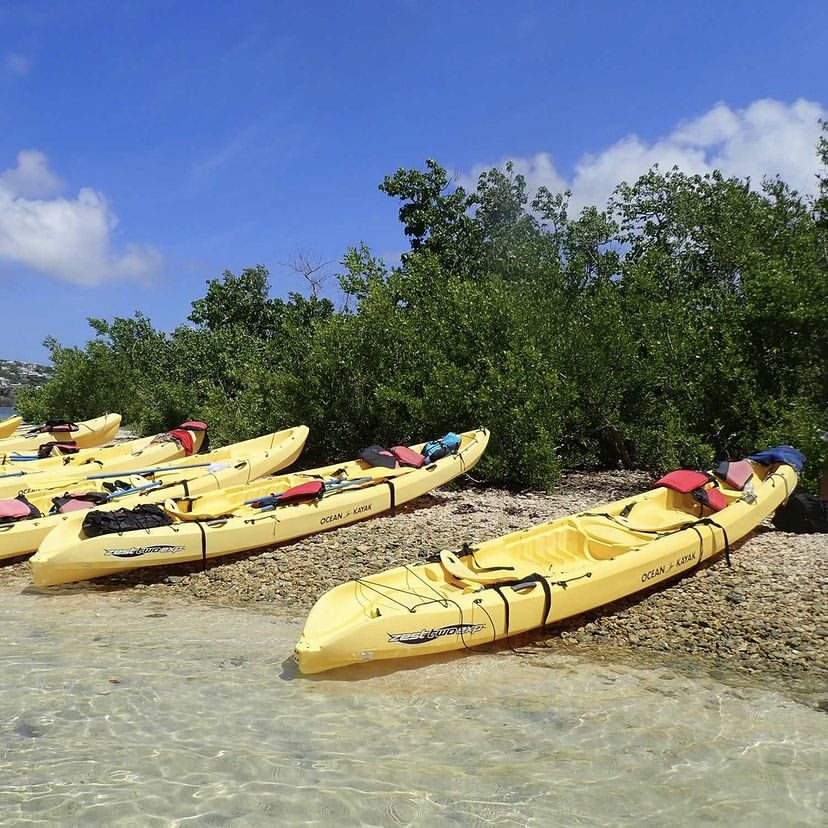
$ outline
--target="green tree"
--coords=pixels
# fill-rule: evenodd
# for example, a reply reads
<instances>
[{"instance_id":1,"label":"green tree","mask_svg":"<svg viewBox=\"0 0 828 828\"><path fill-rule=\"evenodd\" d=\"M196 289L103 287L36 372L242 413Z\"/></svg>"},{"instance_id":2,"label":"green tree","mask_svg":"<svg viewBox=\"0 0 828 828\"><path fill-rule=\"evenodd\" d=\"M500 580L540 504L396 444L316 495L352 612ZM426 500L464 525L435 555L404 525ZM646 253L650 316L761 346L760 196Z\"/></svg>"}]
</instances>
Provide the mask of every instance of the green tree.
<instances>
[{"instance_id":1,"label":"green tree","mask_svg":"<svg viewBox=\"0 0 828 828\"><path fill-rule=\"evenodd\" d=\"M319 293L317 279L309 279L310 295L271 299L268 272L262 265L209 280L204 297L194 300L188 321L168 334L155 330L147 318L89 320L96 336L81 350L50 343L55 377L41 389L22 394L19 407L28 418L93 416L103 410L120 411L141 431L162 430L190 417L207 421L217 442L228 442L301 422L312 428L304 460L310 463L353 454L368 443L411 442L482 424L492 428L490 447L476 474L490 480L549 488L566 466L707 466L717 457L739 457L770 444L791 443L812 457L808 475L827 450L818 437L828 405L825 355L828 350L828 233L826 226L828 139L822 126L818 196L809 200L777 180L766 180L759 192L746 180L653 168L633 183L621 183L605 210L593 205L571 216L568 194L540 189L530 202L525 180L511 165L483 172L473 193L454 185L445 169L430 159L422 170L397 170L379 188L399 203L399 217L411 247L391 266L361 245L346 251L338 281L346 299L339 311Z\"/></svg>"},{"instance_id":2,"label":"green tree","mask_svg":"<svg viewBox=\"0 0 828 828\"><path fill-rule=\"evenodd\" d=\"M412 253L427 252L433 255L450 271L459 275L473 275L477 268L477 257L479 250L478 226L468 212L475 202L474 197L468 195L462 187L452 187L446 170L430 158L424 171L399 169L394 175L385 178L378 189L403 202L398 213L406 235L409 239Z\"/></svg>"}]
</instances>

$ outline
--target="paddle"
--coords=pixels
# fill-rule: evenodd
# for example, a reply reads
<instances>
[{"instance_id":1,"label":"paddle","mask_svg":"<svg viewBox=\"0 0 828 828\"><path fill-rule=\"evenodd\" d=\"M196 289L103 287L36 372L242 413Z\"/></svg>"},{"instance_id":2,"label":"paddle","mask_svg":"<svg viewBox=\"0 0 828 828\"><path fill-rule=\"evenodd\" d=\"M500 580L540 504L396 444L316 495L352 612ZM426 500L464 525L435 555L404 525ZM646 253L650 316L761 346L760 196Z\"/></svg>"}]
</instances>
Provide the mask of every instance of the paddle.
<instances>
[{"instance_id":1,"label":"paddle","mask_svg":"<svg viewBox=\"0 0 828 828\"><path fill-rule=\"evenodd\" d=\"M127 475L143 475L214 466L214 470L218 471L229 466L228 463L202 463L177 466L155 467L139 470L125 469L118 472L103 473L92 475L86 475L82 477L71 479L75 481L105 479ZM31 474L30 472L22 470L0 474L0 478L20 476ZM48 470L40 472L35 472L35 479L41 474L48 476L52 470ZM55 470L54 473L56 477L62 470ZM59 481L54 485L60 485Z\"/></svg>"},{"instance_id":2,"label":"paddle","mask_svg":"<svg viewBox=\"0 0 828 828\"><path fill-rule=\"evenodd\" d=\"M289 489L284 492L246 501L245 505L255 504L255 508L259 508L263 511L268 511L277 507L280 503L297 502L292 500L291 494L292 490ZM329 482L324 482L324 489L319 496L308 496L307 501L317 500L345 488L376 480L376 478L370 477L362 477L350 480L340 480Z\"/></svg>"},{"instance_id":3,"label":"paddle","mask_svg":"<svg viewBox=\"0 0 828 828\"><path fill-rule=\"evenodd\" d=\"M136 475L141 475L154 474L169 471L173 471L196 468L207 467L220 464L206 463L200 463L196 464L190 464L178 466L156 467L140 470L134 470L130 469L117 472L96 474L87 476L83 478L89 480L104 479L121 476L125 474ZM221 468L226 468L226 465L222 465Z\"/></svg>"},{"instance_id":4,"label":"paddle","mask_svg":"<svg viewBox=\"0 0 828 828\"><path fill-rule=\"evenodd\" d=\"M299 489L307 483L290 487L282 492L265 494L258 497L246 500L235 506L228 507L228 511L220 514L187 512L182 512L172 505L164 505L165 511L183 520L195 521L200 520L224 518L229 513L243 505L252 505L263 512L274 511L280 503L287 500L286 496L295 489ZM378 474L366 475L352 479L345 479L335 478L328 481L322 479L325 489L321 496L323 498L350 487L382 482L387 479L415 471L408 466L395 469L371 469ZM309 496L308 500L315 500L320 498Z\"/></svg>"},{"instance_id":5,"label":"paddle","mask_svg":"<svg viewBox=\"0 0 828 828\"><path fill-rule=\"evenodd\" d=\"M398 476L394 471L401 473L406 473L400 470L386 470L382 475L372 475L349 479L343 479L323 480L324 490L321 496L323 498L330 494L333 494L343 489L368 483L381 482L390 477ZM291 488L283 492L266 495L243 502L245 506L253 504L265 511L272 509L282 500L288 500Z\"/></svg>"}]
</instances>

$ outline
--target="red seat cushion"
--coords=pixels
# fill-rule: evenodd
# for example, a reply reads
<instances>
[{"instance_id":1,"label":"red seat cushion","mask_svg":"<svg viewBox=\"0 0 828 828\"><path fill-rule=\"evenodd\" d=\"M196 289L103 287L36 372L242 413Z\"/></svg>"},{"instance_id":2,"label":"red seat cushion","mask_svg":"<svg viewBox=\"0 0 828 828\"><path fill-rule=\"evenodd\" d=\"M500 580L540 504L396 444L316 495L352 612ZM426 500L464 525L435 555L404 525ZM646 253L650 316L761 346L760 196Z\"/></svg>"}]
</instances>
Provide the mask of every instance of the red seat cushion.
<instances>
[{"instance_id":1,"label":"red seat cushion","mask_svg":"<svg viewBox=\"0 0 828 828\"><path fill-rule=\"evenodd\" d=\"M5 500L0 500L0 519L5 519L9 521L28 517L32 514L30 508L24 503L17 499L9 499Z\"/></svg>"},{"instance_id":2,"label":"red seat cushion","mask_svg":"<svg viewBox=\"0 0 828 828\"><path fill-rule=\"evenodd\" d=\"M668 473L658 480L654 485L666 487L682 493L688 493L709 483L712 478L704 472L689 470L677 470Z\"/></svg>"},{"instance_id":3,"label":"red seat cushion","mask_svg":"<svg viewBox=\"0 0 828 828\"><path fill-rule=\"evenodd\" d=\"M390 450L401 466L409 466L415 468L421 468L425 463L425 456L416 452L406 446L393 446Z\"/></svg>"}]
</instances>

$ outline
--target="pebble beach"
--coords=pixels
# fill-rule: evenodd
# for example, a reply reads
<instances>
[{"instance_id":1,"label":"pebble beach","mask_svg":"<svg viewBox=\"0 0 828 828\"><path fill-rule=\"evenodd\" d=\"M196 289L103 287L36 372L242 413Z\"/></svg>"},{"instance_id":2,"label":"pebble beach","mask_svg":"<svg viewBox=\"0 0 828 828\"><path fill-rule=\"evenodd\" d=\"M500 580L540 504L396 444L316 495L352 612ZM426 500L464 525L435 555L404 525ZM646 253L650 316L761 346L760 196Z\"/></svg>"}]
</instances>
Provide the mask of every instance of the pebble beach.
<instances>
[{"instance_id":1,"label":"pebble beach","mask_svg":"<svg viewBox=\"0 0 828 828\"><path fill-rule=\"evenodd\" d=\"M794 691L803 686L813 700L814 688L825 688L818 705L828 711L828 536L817 534L790 534L777 531L768 522L731 548L731 565L721 556L668 583L535 633L516 637L503 646L576 650L602 658L618 658L762 680L767 686ZM438 550L473 544L648 489L653 478L643 471L567 472L554 493L507 490L481 486L467 480L438 490L399 508L395 516L386 515L286 544L213 562L205 572L196 564L146 569L67 589L104 588L136 593L171 604L202 602L302 618L322 593L339 583L427 557ZM0 589L31 590L26 560L0 566Z\"/></svg>"}]
</instances>

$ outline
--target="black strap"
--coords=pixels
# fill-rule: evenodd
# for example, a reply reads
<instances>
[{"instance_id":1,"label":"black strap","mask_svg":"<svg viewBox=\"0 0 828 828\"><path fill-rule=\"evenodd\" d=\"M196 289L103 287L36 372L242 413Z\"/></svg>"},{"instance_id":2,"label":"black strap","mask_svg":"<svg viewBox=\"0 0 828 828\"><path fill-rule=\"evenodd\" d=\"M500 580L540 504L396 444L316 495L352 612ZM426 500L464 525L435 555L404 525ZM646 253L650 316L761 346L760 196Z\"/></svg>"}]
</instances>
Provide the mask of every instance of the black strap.
<instances>
[{"instance_id":1,"label":"black strap","mask_svg":"<svg viewBox=\"0 0 828 828\"><path fill-rule=\"evenodd\" d=\"M541 624L543 626L547 625L552 602L551 590L551 586L548 580L542 575L536 573L531 577L540 583L544 591L545 597L544 607Z\"/></svg>"},{"instance_id":2,"label":"black strap","mask_svg":"<svg viewBox=\"0 0 828 828\"><path fill-rule=\"evenodd\" d=\"M785 487L785 503L789 498L791 493L788 484L787 480L785 476L778 473L778 471L774 471L769 475L767 479L774 479L774 487L775 485L775 478L780 477L782 480Z\"/></svg>"},{"instance_id":3,"label":"black strap","mask_svg":"<svg viewBox=\"0 0 828 828\"><path fill-rule=\"evenodd\" d=\"M202 571L207 571L207 552L206 531L201 521L195 521L200 531L201 535L202 559Z\"/></svg>"},{"instance_id":4,"label":"black strap","mask_svg":"<svg viewBox=\"0 0 828 828\"><path fill-rule=\"evenodd\" d=\"M504 624L504 634L508 636L509 635L510 617L510 605L508 599L505 595L500 585L494 585L493 588L503 601L505 609Z\"/></svg>"},{"instance_id":5,"label":"black strap","mask_svg":"<svg viewBox=\"0 0 828 828\"><path fill-rule=\"evenodd\" d=\"M728 566L732 567L730 551L730 544L726 529L720 524L711 518L707 516L687 525L681 529L690 529L694 530L699 538L700 544L700 556L697 566L700 565L703 559L703 550L704 540L701 533L697 528L701 525L709 525L718 528L722 533L724 540L724 548L725 558Z\"/></svg>"},{"instance_id":6,"label":"black strap","mask_svg":"<svg viewBox=\"0 0 828 828\"><path fill-rule=\"evenodd\" d=\"M726 561L728 566L732 568L732 564L730 552L730 544L727 532L724 526L709 517L702 521L704 524L713 526L719 529L722 533L725 545L724 550Z\"/></svg>"},{"instance_id":7,"label":"black strap","mask_svg":"<svg viewBox=\"0 0 828 828\"><path fill-rule=\"evenodd\" d=\"M475 566L475 572L513 571L516 568L513 566L502 566L482 567L479 565L475 556L475 548L466 542L461 546L460 555L470 555Z\"/></svg>"},{"instance_id":8,"label":"black strap","mask_svg":"<svg viewBox=\"0 0 828 828\"><path fill-rule=\"evenodd\" d=\"M544 593L544 605L541 620L541 626L547 626L552 601L551 590L551 585L546 577L538 573L534 573L518 580L513 580L501 581L500 583L487 585L485 588L492 589L497 592L504 601L507 607L506 616L506 630L508 634L509 616L509 603L502 590L507 587L514 590L518 588L522 585L527 585L531 583L538 583L542 586Z\"/></svg>"},{"instance_id":9,"label":"black strap","mask_svg":"<svg viewBox=\"0 0 828 828\"><path fill-rule=\"evenodd\" d=\"M393 480L389 479L385 479L384 482L388 485L390 493L390 507L389 511L391 516L396 516L396 506L395 489L394 485Z\"/></svg>"}]
</instances>

